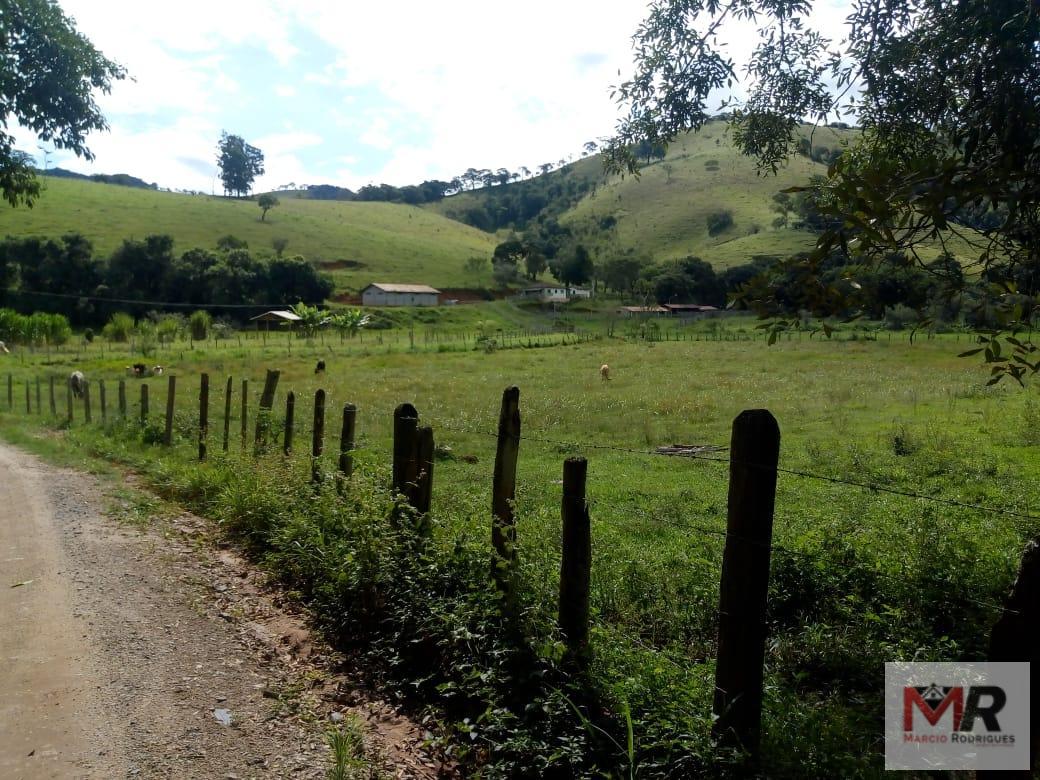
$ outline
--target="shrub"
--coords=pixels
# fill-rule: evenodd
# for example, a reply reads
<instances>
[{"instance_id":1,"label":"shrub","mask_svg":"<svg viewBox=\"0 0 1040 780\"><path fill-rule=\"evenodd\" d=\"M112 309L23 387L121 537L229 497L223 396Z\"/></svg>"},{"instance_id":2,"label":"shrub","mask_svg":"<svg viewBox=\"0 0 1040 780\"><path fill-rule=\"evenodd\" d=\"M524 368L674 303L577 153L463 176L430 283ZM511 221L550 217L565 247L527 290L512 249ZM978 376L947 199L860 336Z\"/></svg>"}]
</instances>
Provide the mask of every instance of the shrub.
<instances>
[{"instance_id":1,"label":"shrub","mask_svg":"<svg viewBox=\"0 0 1040 780\"><path fill-rule=\"evenodd\" d=\"M84 340L88 343L93 343L95 336L93 329L87 328L84 332Z\"/></svg>"},{"instance_id":2,"label":"shrub","mask_svg":"<svg viewBox=\"0 0 1040 780\"><path fill-rule=\"evenodd\" d=\"M199 341L204 341L208 338L210 329L213 324L212 316L207 312L203 310L199 310L192 313L189 319L189 328L192 339Z\"/></svg>"},{"instance_id":3,"label":"shrub","mask_svg":"<svg viewBox=\"0 0 1040 780\"><path fill-rule=\"evenodd\" d=\"M719 235L733 225L732 211L724 210L710 213L706 219L709 236L713 237Z\"/></svg>"},{"instance_id":4,"label":"shrub","mask_svg":"<svg viewBox=\"0 0 1040 780\"><path fill-rule=\"evenodd\" d=\"M124 343L128 341L133 333L135 326L135 322L133 317L123 312L117 312L111 316L110 321L102 328L102 335L108 340L114 342Z\"/></svg>"}]
</instances>

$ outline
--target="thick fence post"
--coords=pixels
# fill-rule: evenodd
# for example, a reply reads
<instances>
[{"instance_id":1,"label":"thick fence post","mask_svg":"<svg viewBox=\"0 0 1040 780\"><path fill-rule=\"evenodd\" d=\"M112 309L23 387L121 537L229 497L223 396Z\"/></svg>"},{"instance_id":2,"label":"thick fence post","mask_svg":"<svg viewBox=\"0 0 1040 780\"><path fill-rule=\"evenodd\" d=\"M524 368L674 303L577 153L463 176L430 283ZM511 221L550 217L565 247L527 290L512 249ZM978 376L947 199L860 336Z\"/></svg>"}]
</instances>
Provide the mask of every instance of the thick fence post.
<instances>
[{"instance_id":1,"label":"thick fence post","mask_svg":"<svg viewBox=\"0 0 1040 780\"><path fill-rule=\"evenodd\" d=\"M231 416L231 410L233 386L233 378L229 376L226 383L224 413L222 449L224 453L227 453L229 448L229 439Z\"/></svg>"},{"instance_id":2,"label":"thick fence post","mask_svg":"<svg viewBox=\"0 0 1040 780\"><path fill-rule=\"evenodd\" d=\"M393 492L410 498L411 488L415 483L417 475L417 447L418 413L414 406L408 403L398 405L394 412L393 439L392 486Z\"/></svg>"},{"instance_id":3,"label":"thick fence post","mask_svg":"<svg viewBox=\"0 0 1040 780\"><path fill-rule=\"evenodd\" d=\"M311 481L316 484L321 481L320 459L323 450L325 407L325 393L324 389L318 389L315 394L313 417L311 458Z\"/></svg>"},{"instance_id":4,"label":"thick fence post","mask_svg":"<svg viewBox=\"0 0 1040 780\"><path fill-rule=\"evenodd\" d=\"M248 421L248 379L243 379L241 383L241 399L240 403L241 417L240 423L241 447L244 454L246 448Z\"/></svg>"},{"instance_id":5,"label":"thick fence post","mask_svg":"<svg viewBox=\"0 0 1040 780\"><path fill-rule=\"evenodd\" d=\"M31 404L31 390L30 381L26 378L25 385L25 397L26 413L30 415L32 411Z\"/></svg>"},{"instance_id":6,"label":"thick fence post","mask_svg":"<svg viewBox=\"0 0 1040 780\"><path fill-rule=\"evenodd\" d=\"M124 379L120 379L118 383L118 404L119 416L121 420L125 420L127 413L126 384Z\"/></svg>"},{"instance_id":7,"label":"thick fence post","mask_svg":"<svg viewBox=\"0 0 1040 780\"><path fill-rule=\"evenodd\" d=\"M352 476L353 466L353 457L352 453L354 448L356 421L356 405L347 402L343 408L338 469L343 480L348 479Z\"/></svg>"},{"instance_id":8,"label":"thick fence post","mask_svg":"<svg viewBox=\"0 0 1040 780\"><path fill-rule=\"evenodd\" d=\"M149 413L149 395L148 386L146 383L142 383L140 391L140 421L143 426L147 424Z\"/></svg>"},{"instance_id":9,"label":"thick fence post","mask_svg":"<svg viewBox=\"0 0 1040 780\"><path fill-rule=\"evenodd\" d=\"M66 393L67 415L67 421L70 427L72 425L74 417L74 403L71 382L71 378L66 381Z\"/></svg>"},{"instance_id":10,"label":"thick fence post","mask_svg":"<svg viewBox=\"0 0 1040 780\"><path fill-rule=\"evenodd\" d=\"M417 513L417 529L421 536L429 536L431 532L430 513L432 501L432 491L434 468L434 437L432 427L424 426L417 429L417 448L416 452L417 472L416 483L413 490L411 503Z\"/></svg>"},{"instance_id":11,"label":"thick fence post","mask_svg":"<svg viewBox=\"0 0 1040 780\"><path fill-rule=\"evenodd\" d=\"M200 461L205 461L207 457L208 422L209 404L209 378L208 373L203 372L200 379L199 414L198 447L198 456Z\"/></svg>"},{"instance_id":12,"label":"thick fence post","mask_svg":"<svg viewBox=\"0 0 1040 780\"><path fill-rule=\"evenodd\" d=\"M727 531L720 586L718 651L713 712L717 716L712 732L722 743L742 748L756 759L760 747L764 657L766 634L765 617L780 439L779 427L773 415L766 410L743 411L734 421L731 436Z\"/></svg>"},{"instance_id":13,"label":"thick fence post","mask_svg":"<svg viewBox=\"0 0 1040 780\"><path fill-rule=\"evenodd\" d=\"M9 372L7 380L7 403L9 411L13 411L13 377Z\"/></svg>"},{"instance_id":14,"label":"thick fence post","mask_svg":"<svg viewBox=\"0 0 1040 780\"><path fill-rule=\"evenodd\" d=\"M43 412L41 392L41 382L39 376L36 376L35 381L35 389L36 411L37 414L42 414Z\"/></svg>"},{"instance_id":15,"label":"thick fence post","mask_svg":"<svg viewBox=\"0 0 1040 780\"><path fill-rule=\"evenodd\" d=\"M519 410L519 389L514 386L506 389L503 394L498 429L498 440L494 467L492 505L492 543L493 549L492 574L501 589L508 589L512 579L511 573L515 559L515 521L513 505L516 491L516 473L521 430L521 422Z\"/></svg>"},{"instance_id":16,"label":"thick fence post","mask_svg":"<svg viewBox=\"0 0 1040 780\"><path fill-rule=\"evenodd\" d=\"M83 390L84 412L85 422L89 424L92 422L92 410L91 406L90 383L89 381L83 381Z\"/></svg>"},{"instance_id":17,"label":"thick fence post","mask_svg":"<svg viewBox=\"0 0 1040 780\"><path fill-rule=\"evenodd\" d=\"M168 389L166 401L166 413L164 437L164 445L168 447L172 445L174 412L175 405L176 377L171 374L168 379Z\"/></svg>"},{"instance_id":18,"label":"thick fence post","mask_svg":"<svg viewBox=\"0 0 1040 780\"><path fill-rule=\"evenodd\" d=\"M274 397L280 375L279 371L267 370L265 380L264 388L261 395L255 424L254 455L258 455L266 450Z\"/></svg>"},{"instance_id":19,"label":"thick fence post","mask_svg":"<svg viewBox=\"0 0 1040 780\"><path fill-rule=\"evenodd\" d=\"M294 392L290 391L287 395L286 400L285 425L283 444L283 454L288 457L292 451L294 428L294 419L295 397Z\"/></svg>"},{"instance_id":20,"label":"thick fence post","mask_svg":"<svg viewBox=\"0 0 1040 780\"><path fill-rule=\"evenodd\" d=\"M51 416L56 418L57 414L56 407L55 384L55 379L53 375L49 375L49 405Z\"/></svg>"},{"instance_id":21,"label":"thick fence post","mask_svg":"<svg viewBox=\"0 0 1040 780\"><path fill-rule=\"evenodd\" d=\"M106 390L104 380L100 379L98 382L99 386L99 397L102 423L107 422L107 407Z\"/></svg>"},{"instance_id":22,"label":"thick fence post","mask_svg":"<svg viewBox=\"0 0 1040 780\"><path fill-rule=\"evenodd\" d=\"M1040 539L1034 539L1027 545L1022 557L1018 574L1007 599L1002 613L991 631L988 660L995 662L1030 662L1030 768L1035 768L1040 750L1040 683L1035 670L1040 669ZM996 778L1009 774L1005 772L980 772L976 773L977 778Z\"/></svg>"},{"instance_id":23,"label":"thick fence post","mask_svg":"<svg viewBox=\"0 0 1040 780\"><path fill-rule=\"evenodd\" d=\"M590 520L586 497L587 460L577 457L565 459L563 471L562 520L562 548L559 589L559 625L565 640L570 659L581 666L587 663L589 655L589 616L591 568L591 539Z\"/></svg>"}]
</instances>

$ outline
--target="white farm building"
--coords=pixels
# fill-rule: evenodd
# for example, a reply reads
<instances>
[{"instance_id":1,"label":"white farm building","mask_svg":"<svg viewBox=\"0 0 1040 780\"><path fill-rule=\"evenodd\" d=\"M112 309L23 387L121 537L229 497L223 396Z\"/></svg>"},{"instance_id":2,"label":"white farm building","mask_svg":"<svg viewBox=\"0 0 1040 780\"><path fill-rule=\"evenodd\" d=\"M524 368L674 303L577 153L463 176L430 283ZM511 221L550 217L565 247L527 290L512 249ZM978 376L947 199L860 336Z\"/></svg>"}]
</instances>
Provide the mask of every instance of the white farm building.
<instances>
[{"instance_id":1,"label":"white farm building","mask_svg":"<svg viewBox=\"0 0 1040 780\"><path fill-rule=\"evenodd\" d=\"M363 305L368 306L438 306L440 291L427 285L376 283L371 283L361 291Z\"/></svg>"}]
</instances>

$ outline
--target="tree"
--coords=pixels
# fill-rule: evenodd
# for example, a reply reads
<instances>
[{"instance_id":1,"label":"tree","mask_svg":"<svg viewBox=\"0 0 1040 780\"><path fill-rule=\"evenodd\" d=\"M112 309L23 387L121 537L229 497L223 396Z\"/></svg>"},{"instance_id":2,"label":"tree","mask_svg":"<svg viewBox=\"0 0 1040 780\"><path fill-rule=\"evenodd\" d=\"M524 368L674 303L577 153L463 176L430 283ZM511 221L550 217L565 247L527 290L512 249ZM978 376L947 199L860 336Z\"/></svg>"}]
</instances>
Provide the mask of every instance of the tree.
<instances>
[{"instance_id":1,"label":"tree","mask_svg":"<svg viewBox=\"0 0 1040 780\"><path fill-rule=\"evenodd\" d=\"M22 203L30 207L41 191L34 174L32 157L14 148L14 139L7 129L12 120L35 132L41 140L90 160L93 156L86 144L86 136L93 131L107 130L108 126L92 95L96 89L108 94L113 82L125 78L126 70L104 56L83 36L53 0L5 0L0 7L0 192L12 207Z\"/></svg>"},{"instance_id":2,"label":"tree","mask_svg":"<svg viewBox=\"0 0 1040 780\"><path fill-rule=\"evenodd\" d=\"M264 156L261 150L248 144L240 136L228 134L225 130L218 145L218 164L225 195L233 195L243 196L248 194L256 177L264 173Z\"/></svg>"},{"instance_id":3,"label":"tree","mask_svg":"<svg viewBox=\"0 0 1040 780\"><path fill-rule=\"evenodd\" d=\"M275 251L278 258L281 258L285 250L289 244L289 240L284 237L277 237L272 239L272 247Z\"/></svg>"},{"instance_id":4,"label":"tree","mask_svg":"<svg viewBox=\"0 0 1040 780\"><path fill-rule=\"evenodd\" d=\"M328 322L335 329L343 336L347 336L351 338L355 337L361 330L369 325L371 319L369 315L365 314L359 309L347 309L340 313L329 317Z\"/></svg>"},{"instance_id":5,"label":"tree","mask_svg":"<svg viewBox=\"0 0 1040 780\"><path fill-rule=\"evenodd\" d=\"M274 195L270 193L265 193L260 195L257 201L259 207L262 211L261 217L261 221L265 221L266 213L271 209L279 205L280 203L279 199Z\"/></svg>"},{"instance_id":6,"label":"tree","mask_svg":"<svg viewBox=\"0 0 1040 780\"><path fill-rule=\"evenodd\" d=\"M641 142L664 143L707 122L716 91L732 87L747 98L727 101L734 142L764 169L775 171L801 144L800 125L807 117L819 123L854 109L861 129L858 139L831 161L827 177L811 187L816 208L828 220L810 257L790 261L780 272L794 276L803 289L802 303L819 316L857 313L854 278L821 285L823 267L835 251L855 259L861 267L877 267L902 254L924 267L917 250L924 245L943 245L951 235L960 236L971 248L961 259L966 271L942 279L950 295L979 275L990 283L980 294L979 307L997 310L1001 326L1012 333L1027 328L1040 311L1040 287L1021 288L1016 279L1039 277L1030 272L1040 266L1040 87L1040 9L1037 4L1010 0L881 0L853 4L845 32L832 42L811 27L812 0L656 0L635 37L636 65L633 77L619 86L616 94L627 109L608 150L612 169L635 171L633 148ZM1005 335L987 336L983 354L995 367L994 381L1007 374L1018 380L1040 369L1029 337L1001 343ZM755 22L761 34L744 72L723 52L722 21L727 18ZM766 277L742 298L765 316L783 314ZM966 212L1007 213L996 226L970 232Z\"/></svg>"},{"instance_id":7,"label":"tree","mask_svg":"<svg viewBox=\"0 0 1040 780\"><path fill-rule=\"evenodd\" d=\"M580 285L589 281L593 277L594 267L591 255L583 245L577 244L571 252L564 256L556 258L550 265L551 272L556 279L567 286Z\"/></svg>"}]
</instances>

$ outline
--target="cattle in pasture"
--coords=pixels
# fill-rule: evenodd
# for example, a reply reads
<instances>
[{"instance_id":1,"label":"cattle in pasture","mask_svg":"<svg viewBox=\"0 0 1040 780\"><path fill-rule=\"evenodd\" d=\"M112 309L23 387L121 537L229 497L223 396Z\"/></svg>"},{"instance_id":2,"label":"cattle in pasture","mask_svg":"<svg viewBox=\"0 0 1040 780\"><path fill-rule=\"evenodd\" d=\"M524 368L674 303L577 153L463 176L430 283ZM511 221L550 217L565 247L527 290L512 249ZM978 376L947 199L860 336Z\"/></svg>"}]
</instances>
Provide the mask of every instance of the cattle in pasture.
<instances>
[{"instance_id":1,"label":"cattle in pasture","mask_svg":"<svg viewBox=\"0 0 1040 780\"><path fill-rule=\"evenodd\" d=\"M72 372L69 377L69 385L74 397L78 399L84 397L86 386L86 380L84 374L80 371L77 370Z\"/></svg>"},{"instance_id":2,"label":"cattle in pasture","mask_svg":"<svg viewBox=\"0 0 1040 780\"><path fill-rule=\"evenodd\" d=\"M326 365L324 360L319 360L316 364L314 374L321 374L325 373L326 369Z\"/></svg>"},{"instance_id":3,"label":"cattle in pasture","mask_svg":"<svg viewBox=\"0 0 1040 780\"><path fill-rule=\"evenodd\" d=\"M9 350L6 345L3 341L0 341L0 352L7 354L9 353Z\"/></svg>"},{"instance_id":4,"label":"cattle in pasture","mask_svg":"<svg viewBox=\"0 0 1040 780\"><path fill-rule=\"evenodd\" d=\"M164 372L164 367L160 365L155 365L151 370L152 376L161 376Z\"/></svg>"},{"instance_id":5,"label":"cattle in pasture","mask_svg":"<svg viewBox=\"0 0 1040 780\"><path fill-rule=\"evenodd\" d=\"M608 381L611 379L610 374L610 368L608 364L604 364L600 367L599 371L602 381Z\"/></svg>"}]
</instances>

